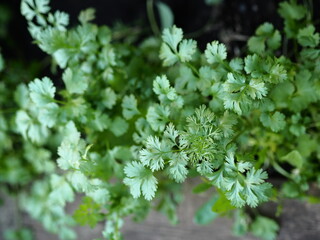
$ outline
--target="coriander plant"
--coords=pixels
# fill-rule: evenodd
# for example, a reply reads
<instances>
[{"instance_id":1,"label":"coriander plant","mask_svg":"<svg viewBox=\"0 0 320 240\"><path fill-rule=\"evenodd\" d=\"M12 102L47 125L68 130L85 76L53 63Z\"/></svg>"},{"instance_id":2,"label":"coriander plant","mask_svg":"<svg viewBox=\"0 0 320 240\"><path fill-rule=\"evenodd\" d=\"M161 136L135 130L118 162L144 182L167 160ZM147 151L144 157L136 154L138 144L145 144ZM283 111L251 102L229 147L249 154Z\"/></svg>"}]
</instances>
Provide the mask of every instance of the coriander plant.
<instances>
[{"instance_id":1,"label":"coriander plant","mask_svg":"<svg viewBox=\"0 0 320 240\"><path fill-rule=\"evenodd\" d=\"M4 60L0 57L1 82L0 87L0 138L3 143L0 149L0 182L5 183L2 188L15 191L21 208L43 224L48 231L58 234L60 239L77 239L72 227L76 224L94 226L99 222L106 222L103 239L117 240L122 239L121 232L124 217L130 216L141 221L152 207L166 214L172 223L177 223L176 208L181 200L182 193L181 184L191 177L200 177L202 182L193 191L198 193L214 188L215 199L209 203L213 212L234 217L234 232L240 236L249 231L263 239L275 239L279 227L276 221L257 213L249 214L252 209L267 201L272 201L281 205L282 198L295 198L319 202L319 198L310 195L309 188L312 183L320 184L320 150L318 146L320 135L320 58L319 35L314 24L312 12L307 5L303 5L294 0L280 2L278 11L284 22L284 29L277 29L269 22L260 25L247 43L247 52L240 57L229 56L226 45L213 39L203 51L198 48L196 40L184 38L183 30L162 17L163 30L161 36L151 36L140 41L135 41L134 31L128 38L119 35L120 30L94 24L95 12L91 7L80 12L77 26L69 27L69 14L61 11L51 11L49 0L21 0L21 12L28 22L28 29L36 45L51 58L55 77L40 76L23 82L8 78L4 65ZM72 216L65 213L66 204L73 201L79 192L84 196L81 204ZM283 176L281 184L272 185L267 172ZM159 8L161 16L170 16L170 9L162 2ZM156 21L151 13L151 23L157 34ZM3 90L15 88L14 93ZM12 112L5 112L10 108L17 109Z\"/></svg>"}]
</instances>

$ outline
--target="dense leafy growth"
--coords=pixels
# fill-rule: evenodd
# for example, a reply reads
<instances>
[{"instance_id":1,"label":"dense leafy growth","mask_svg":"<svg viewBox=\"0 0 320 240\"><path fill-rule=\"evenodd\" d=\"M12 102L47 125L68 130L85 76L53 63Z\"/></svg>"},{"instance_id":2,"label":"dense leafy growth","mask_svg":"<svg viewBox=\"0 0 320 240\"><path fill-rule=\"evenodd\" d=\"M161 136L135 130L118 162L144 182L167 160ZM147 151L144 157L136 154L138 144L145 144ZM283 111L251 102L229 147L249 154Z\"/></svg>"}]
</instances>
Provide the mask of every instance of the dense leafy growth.
<instances>
[{"instance_id":1,"label":"dense leafy growth","mask_svg":"<svg viewBox=\"0 0 320 240\"><path fill-rule=\"evenodd\" d=\"M0 54L1 81L0 86L0 157L0 181L7 190L17 185L21 190L17 194L21 208L43 224L46 229L59 235L60 239L77 239L71 227L76 223L93 227L99 222L106 221L106 227L102 234L105 239L121 239L121 228L124 216L132 216L139 220L145 217L149 209L153 207L165 213L173 224L177 222L175 211L180 200L181 186L189 177L200 176L203 182L194 189L195 194L214 188L214 196L199 209L194 221L201 224L208 223L219 215L231 214L235 219L234 232L240 235L250 231L256 236L268 240L275 239L279 227L274 220L260 215L251 218L246 212L246 207L256 208L260 203L272 200L281 203L280 199L284 197L310 198L308 191L311 181L320 185L319 163L320 155L319 141L320 63L319 34L313 24L308 9L294 0L280 3L279 14L284 18L284 32L275 28L271 23L263 23L248 41L248 55L232 58L227 53L227 46L217 41L209 42L204 51L198 49L196 41L184 38L182 29L171 25L172 20L163 22L164 28L161 38L151 37L133 46L130 39L117 39L116 30L93 24L95 12L91 7L79 13L79 25L69 28L69 14L60 11L52 12L48 0L21 0L21 12L28 21L28 29L36 44L46 53L52 57L52 69L60 69L62 76L28 79L28 83L11 79L5 68L6 64ZM73 201L77 193L84 193L83 202L71 217L63 211L66 204ZM286 178L285 183L277 190L268 181L268 172L275 170ZM30 233L23 228L20 232L7 232L7 238L19 234L25 239L31 239ZM284 39L295 46L295 53L284 52L282 46ZM160 13L166 15L170 9L165 5L159 5ZM291 166L284 170L283 163ZM15 112L6 111L13 108L17 108ZM4 91L14 88L15 92Z\"/></svg>"}]
</instances>

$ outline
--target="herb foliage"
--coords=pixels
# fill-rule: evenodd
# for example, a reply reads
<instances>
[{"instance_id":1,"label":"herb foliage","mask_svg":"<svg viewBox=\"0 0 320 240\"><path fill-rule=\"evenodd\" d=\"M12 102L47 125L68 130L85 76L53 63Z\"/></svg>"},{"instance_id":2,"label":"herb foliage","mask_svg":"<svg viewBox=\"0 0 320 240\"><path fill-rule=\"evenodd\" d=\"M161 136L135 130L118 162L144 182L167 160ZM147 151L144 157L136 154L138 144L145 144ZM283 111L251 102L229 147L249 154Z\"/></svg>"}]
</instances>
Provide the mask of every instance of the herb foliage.
<instances>
[{"instance_id":1,"label":"herb foliage","mask_svg":"<svg viewBox=\"0 0 320 240\"><path fill-rule=\"evenodd\" d=\"M215 187L217 194L202 209L210 209L219 214L229 214L235 217L234 232L241 235L248 231L264 239L275 239L279 227L275 221L263 216L250 217L245 210L270 200L279 202L282 197L312 199L307 190L312 182L320 184L319 171L320 152L318 147L320 122L319 102L320 98L320 61L319 38L307 8L293 1L279 3L279 14L284 18L284 31L278 30L270 23L263 23L248 41L248 56L229 58L225 44L215 41L208 43L204 51L199 50L195 40L184 38L182 29L165 21L161 38L151 37L134 46L125 40L117 40L115 32L110 27L94 25L94 11L91 7L79 13L79 25L69 28L69 14L59 11L52 12L48 0L21 0L21 12L28 22L28 29L36 44L52 58L52 67L62 71L61 79L62 85L47 77L39 77L27 83L19 83L14 93L1 93L16 83L6 77L5 62L0 55L0 69L3 80L0 84L0 123L1 155L0 182L23 188L17 194L21 207L44 225L47 230L59 235L60 239L75 239L76 235L71 228L76 223L93 227L100 221L107 221L102 237L116 240L121 239L121 227L125 216L133 216L137 219L143 219L150 208L154 207L165 213L173 224L177 222L175 210L181 199L181 183L194 176L200 176L203 181L194 191L201 192ZM72 217L65 213L64 208L68 202L73 202L76 192L85 194L83 201ZM268 182L268 171L275 171L286 177L286 181L278 190ZM282 53L282 43L288 40L295 46L294 55ZM198 222L213 220L217 215L201 216L201 208L197 215ZM167 5L159 5L164 14L168 14ZM7 114L6 109L17 106L17 111ZM287 170L282 167L286 162L292 167Z\"/></svg>"}]
</instances>

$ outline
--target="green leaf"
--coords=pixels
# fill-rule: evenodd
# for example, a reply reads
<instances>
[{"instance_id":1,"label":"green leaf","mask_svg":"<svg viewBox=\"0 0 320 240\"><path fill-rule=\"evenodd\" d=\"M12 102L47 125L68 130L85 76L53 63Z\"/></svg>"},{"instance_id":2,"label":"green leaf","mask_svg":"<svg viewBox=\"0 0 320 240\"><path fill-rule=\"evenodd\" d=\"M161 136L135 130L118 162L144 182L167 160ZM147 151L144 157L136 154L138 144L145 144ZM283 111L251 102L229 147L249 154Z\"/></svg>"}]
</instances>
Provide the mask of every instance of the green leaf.
<instances>
[{"instance_id":1,"label":"green leaf","mask_svg":"<svg viewBox=\"0 0 320 240\"><path fill-rule=\"evenodd\" d=\"M179 45L179 53L178 53L180 61L183 62L188 62L193 59L192 58L192 57L196 50L197 46L197 42L191 39L187 39L189 40L184 39Z\"/></svg>"},{"instance_id":2,"label":"green leaf","mask_svg":"<svg viewBox=\"0 0 320 240\"><path fill-rule=\"evenodd\" d=\"M178 44L182 41L183 37L183 32L181 28L177 28L175 25L171 28L167 28L163 30L162 38L165 43L175 52L177 51Z\"/></svg>"},{"instance_id":3,"label":"green leaf","mask_svg":"<svg viewBox=\"0 0 320 240\"><path fill-rule=\"evenodd\" d=\"M250 51L256 53L261 54L268 50L267 47L271 50L275 50L279 48L281 44L281 36L279 31L274 29L274 26L270 23L266 22L258 27L255 33L257 35L252 37L248 40L248 46Z\"/></svg>"},{"instance_id":4,"label":"green leaf","mask_svg":"<svg viewBox=\"0 0 320 240\"><path fill-rule=\"evenodd\" d=\"M271 184L267 183L265 183L265 178L266 180L268 176L266 172L261 169L256 170L255 168L251 168L247 173L245 182L244 195L246 199L246 203L251 207L257 207L258 203L267 201L268 200L268 196L267 195L270 188L271 190Z\"/></svg>"},{"instance_id":5,"label":"green leaf","mask_svg":"<svg viewBox=\"0 0 320 240\"><path fill-rule=\"evenodd\" d=\"M125 166L124 171L127 177L123 181L125 185L129 186L130 190L130 192L134 198L137 198L141 196L141 194L143 195L145 199L150 201L154 198L156 190L157 190L157 179L153 176L151 171L147 169L144 168L143 165L135 161L134 161L130 163L129 163Z\"/></svg>"},{"instance_id":6,"label":"green leaf","mask_svg":"<svg viewBox=\"0 0 320 240\"><path fill-rule=\"evenodd\" d=\"M307 13L307 9L302 5L299 5L295 2L297 1L289 1L291 2L284 1L279 4L279 9L278 11L281 16L286 19L290 19L299 20L303 18Z\"/></svg>"},{"instance_id":7,"label":"green leaf","mask_svg":"<svg viewBox=\"0 0 320 240\"><path fill-rule=\"evenodd\" d=\"M84 24L88 23L93 20L95 19L95 9L93 8L88 8L86 9L81 11L78 18L79 22L84 25Z\"/></svg>"},{"instance_id":8,"label":"green leaf","mask_svg":"<svg viewBox=\"0 0 320 240\"><path fill-rule=\"evenodd\" d=\"M72 202L74 199L74 193L70 185L65 179L66 178L53 174L50 180L51 186L53 190L49 195L49 200L50 204L57 205L65 206L66 202Z\"/></svg>"},{"instance_id":9,"label":"green leaf","mask_svg":"<svg viewBox=\"0 0 320 240\"><path fill-rule=\"evenodd\" d=\"M48 22L50 23L56 28L60 31L66 31L66 28L69 23L69 15L65 13L60 11L56 11L54 14L50 13L49 12L48 18Z\"/></svg>"},{"instance_id":10,"label":"green leaf","mask_svg":"<svg viewBox=\"0 0 320 240\"><path fill-rule=\"evenodd\" d=\"M290 152L289 153L282 157L281 158L282 161L285 161L292 165L294 167L301 169L304 163L304 159L303 158L299 152L300 151L294 150Z\"/></svg>"},{"instance_id":11,"label":"green leaf","mask_svg":"<svg viewBox=\"0 0 320 240\"><path fill-rule=\"evenodd\" d=\"M66 86L68 92L71 94L75 93L76 94L82 94L87 89L88 85L88 80L81 71L75 71L69 68L67 68L64 72L62 78Z\"/></svg>"},{"instance_id":12,"label":"green leaf","mask_svg":"<svg viewBox=\"0 0 320 240\"><path fill-rule=\"evenodd\" d=\"M255 79L251 79L247 88L247 89L246 93L253 99L261 99L267 95L267 89L265 85L261 80Z\"/></svg>"},{"instance_id":13,"label":"green leaf","mask_svg":"<svg viewBox=\"0 0 320 240\"><path fill-rule=\"evenodd\" d=\"M183 34L182 29L178 28L174 26L170 29L166 28L163 32L162 38L164 42L162 43L160 51L160 59L163 60L163 65L166 66L170 66L174 64L178 61L185 62L192 60L192 57L196 50L197 45L195 41L193 40L185 40L187 39L182 40L183 36Z\"/></svg>"},{"instance_id":14,"label":"green leaf","mask_svg":"<svg viewBox=\"0 0 320 240\"><path fill-rule=\"evenodd\" d=\"M65 132L64 138L61 144L58 148L58 154L59 158L57 160L58 165L61 169L66 170L71 169L69 168L79 169L81 157L80 151L84 147L80 141L80 134L77 130L74 123L70 121L66 126L64 129L64 134Z\"/></svg>"},{"instance_id":15,"label":"green leaf","mask_svg":"<svg viewBox=\"0 0 320 240\"><path fill-rule=\"evenodd\" d=\"M205 52L205 56L209 64L219 63L227 58L227 54L225 45L216 41L211 42L213 43L208 43Z\"/></svg>"},{"instance_id":16,"label":"green leaf","mask_svg":"<svg viewBox=\"0 0 320 240\"><path fill-rule=\"evenodd\" d=\"M102 103L106 108L111 109L112 109L114 105L115 105L117 100L117 96L113 89L108 87L107 89L106 87L106 89L102 91Z\"/></svg>"},{"instance_id":17,"label":"green leaf","mask_svg":"<svg viewBox=\"0 0 320 240\"><path fill-rule=\"evenodd\" d=\"M318 143L316 139L316 138L309 136L311 135L304 134L298 138L298 144L297 149L304 159L308 157L314 152L316 151L318 147Z\"/></svg>"},{"instance_id":18,"label":"green leaf","mask_svg":"<svg viewBox=\"0 0 320 240\"><path fill-rule=\"evenodd\" d=\"M297 198L301 196L301 188L298 183L293 182L290 181L283 183L281 187L281 193L282 193L284 197L289 198Z\"/></svg>"},{"instance_id":19,"label":"green leaf","mask_svg":"<svg viewBox=\"0 0 320 240\"><path fill-rule=\"evenodd\" d=\"M244 63L243 59L239 58L235 58L231 60L229 64L232 69L237 72L241 73L241 71L242 71L244 67Z\"/></svg>"},{"instance_id":20,"label":"green leaf","mask_svg":"<svg viewBox=\"0 0 320 240\"><path fill-rule=\"evenodd\" d=\"M108 115L106 114L104 114L99 111L95 111L94 114L94 118L92 118L89 124L93 129L99 132L105 131L104 130L109 128L111 124L111 121Z\"/></svg>"},{"instance_id":21,"label":"green leaf","mask_svg":"<svg viewBox=\"0 0 320 240\"><path fill-rule=\"evenodd\" d=\"M228 191L225 194L227 199L230 200L232 205L238 208L240 208L244 206L246 202L242 196L241 195L241 194L244 189L244 188L239 181L235 180L235 181L231 179L227 179L228 182L225 183Z\"/></svg>"},{"instance_id":22,"label":"green leaf","mask_svg":"<svg viewBox=\"0 0 320 240\"><path fill-rule=\"evenodd\" d=\"M160 51L160 55L159 56L162 61L163 59L163 66L171 66L175 64L179 59L175 52L174 54L167 44L162 44L161 47Z\"/></svg>"},{"instance_id":23,"label":"green leaf","mask_svg":"<svg viewBox=\"0 0 320 240\"><path fill-rule=\"evenodd\" d=\"M46 14L50 9L50 7L48 5L50 0L22 0L21 5L21 12L29 21L33 19L36 16L41 16L41 14Z\"/></svg>"},{"instance_id":24,"label":"green leaf","mask_svg":"<svg viewBox=\"0 0 320 240\"><path fill-rule=\"evenodd\" d=\"M76 209L73 215L73 217L76 221L76 222L82 226L88 225L92 228L94 228L98 223L99 222L103 220L104 218L103 214L100 211L100 205L96 203L89 197L84 197L82 200L82 204Z\"/></svg>"},{"instance_id":25,"label":"green leaf","mask_svg":"<svg viewBox=\"0 0 320 240\"><path fill-rule=\"evenodd\" d=\"M305 69L303 69L296 74L296 82L295 80L296 91L291 99L289 108L294 111L298 112L306 108L310 103L315 102L320 98L320 96L316 90L315 91L316 87L312 79L312 74L309 70Z\"/></svg>"},{"instance_id":26,"label":"green leaf","mask_svg":"<svg viewBox=\"0 0 320 240\"><path fill-rule=\"evenodd\" d=\"M122 118L118 116L112 121L110 128L109 128L115 136L119 137L120 136L124 135L127 131L129 127L128 123Z\"/></svg>"},{"instance_id":27,"label":"green leaf","mask_svg":"<svg viewBox=\"0 0 320 240\"><path fill-rule=\"evenodd\" d=\"M231 210L235 209L235 207L231 204L230 200L227 199L225 195L222 191L219 191L218 199L217 200L212 206L212 211L219 214L223 214Z\"/></svg>"},{"instance_id":28,"label":"green leaf","mask_svg":"<svg viewBox=\"0 0 320 240\"><path fill-rule=\"evenodd\" d=\"M249 49L251 52L260 54L264 52L265 52L265 39L263 37L259 37L253 36L248 40L248 45Z\"/></svg>"},{"instance_id":29,"label":"green leaf","mask_svg":"<svg viewBox=\"0 0 320 240\"><path fill-rule=\"evenodd\" d=\"M176 91L172 86L171 88L170 83L165 74L160 77L159 75L153 82L153 91L157 94L159 99L161 103L165 103L168 101L172 101L176 100L178 96L177 95Z\"/></svg>"},{"instance_id":30,"label":"green leaf","mask_svg":"<svg viewBox=\"0 0 320 240\"><path fill-rule=\"evenodd\" d=\"M92 179L90 182L91 187L89 188L87 192L85 193L90 197L97 203L101 205L99 206L107 204L110 198L110 194L105 183L104 183L99 179Z\"/></svg>"},{"instance_id":31,"label":"green leaf","mask_svg":"<svg viewBox=\"0 0 320 240\"><path fill-rule=\"evenodd\" d=\"M31 229L25 228L21 228L17 229L14 229L16 230L10 229L6 229L3 234L4 240L32 240L36 239L34 237L33 231L32 233Z\"/></svg>"},{"instance_id":32,"label":"green leaf","mask_svg":"<svg viewBox=\"0 0 320 240\"><path fill-rule=\"evenodd\" d=\"M72 56L72 53L67 49L59 49L55 51L52 56L53 56L56 62L61 69L64 69L67 65L69 60ZM46 40L43 42L48 41L50 40Z\"/></svg>"},{"instance_id":33,"label":"green leaf","mask_svg":"<svg viewBox=\"0 0 320 240\"><path fill-rule=\"evenodd\" d=\"M279 225L273 220L269 218L261 216L258 216L250 226L250 230L254 236L258 237L264 240L275 240L277 236L277 232L279 231Z\"/></svg>"},{"instance_id":34,"label":"green leaf","mask_svg":"<svg viewBox=\"0 0 320 240\"><path fill-rule=\"evenodd\" d=\"M178 93L182 95L186 94L187 93L193 92L196 90L197 86L198 79L194 75L191 69L186 66L181 65L179 71L179 76L175 81L175 88L177 92ZM177 104L178 106L183 104Z\"/></svg>"},{"instance_id":35,"label":"green leaf","mask_svg":"<svg viewBox=\"0 0 320 240\"><path fill-rule=\"evenodd\" d=\"M195 223L201 225L205 225L210 223L220 215L212 211L212 205L214 205L218 199L218 198L215 194L211 199L204 204L197 210L195 214L194 221Z\"/></svg>"},{"instance_id":36,"label":"green leaf","mask_svg":"<svg viewBox=\"0 0 320 240\"><path fill-rule=\"evenodd\" d=\"M170 156L168 171L169 177L179 183L183 182L186 178L188 173L187 165L188 159L187 155L183 152L179 152L181 153L175 153L171 155Z\"/></svg>"},{"instance_id":37,"label":"green leaf","mask_svg":"<svg viewBox=\"0 0 320 240\"><path fill-rule=\"evenodd\" d=\"M315 28L313 25L309 25L309 26L299 30L297 39L300 45L304 47L317 47L319 43L320 38L319 33L315 33Z\"/></svg>"},{"instance_id":38,"label":"green leaf","mask_svg":"<svg viewBox=\"0 0 320 240\"><path fill-rule=\"evenodd\" d=\"M53 84L51 80L47 77L45 77L40 80L36 79L28 85L30 92L30 96L33 102L39 107L44 107L46 104L51 103L54 101L54 97L56 89Z\"/></svg>"},{"instance_id":39,"label":"green leaf","mask_svg":"<svg viewBox=\"0 0 320 240\"><path fill-rule=\"evenodd\" d=\"M89 188L90 188L90 184L89 180L82 172L78 171L74 171L72 172L68 172L67 177L68 180L74 189L79 192L88 192Z\"/></svg>"},{"instance_id":40,"label":"green leaf","mask_svg":"<svg viewBox=\"0 0 320 240\"><path fill-rule=\"evenodd\" d=\"M244 211L240 210L237 210L236 209L234 219L235 217L234 223L232 228L234 236L244 236L248 231L249 226L248 226L250 220L248 216Z\"/></svg>"},{"instance_id":41,"label":"green leaf","mask_svg":"<svg viewBox=\"0 0 320 240\"><path fill-rule=\"evenodd\" d=\"M192 189L192 192L196 194L198 194L206 191L210 188L212 188L212 184L211 184L204 182L197 185L197 186Z\"/></svg>"},{"instance_id":42,"label":"green leaf","mask_svg":"<svg viewBox=\"0 0 320 240\"><path fill-rule=\"evenodd\" d=\"M123 98L121 106L122 108L122 113L125 119L128 120L132 118L134 116L140 113L138 109L137 108L137 101L134 95L130 94L132 95L127 96L127 95Z\"/></svg>"},{"instance_id":43,"label":"green leaf","mask_svg":"<svg viewBox=\"0 0 320 240\"><path fill-rule=\"evenodd\" d=\"M16 117L15 121L18 131L22 134L25 139L29 138L32 142L37 143L39 144L44 142L47 138L49 134L47 127L43 126L36 122L24 111L23 110L19 110L16 115Z\"/></svg>"},{"instance_id":44,"label":"green leaf","mask_svg":"<svg viewBox=\"0 0 320 240\"><path fill-rule=\"evenodd\" d=\"M230 113L226 111L223 116L219 119L219 130L220 128L225 138L229 137L234 134L233 126L237 123L237 119L235 114Z\"/></svg>"},{"instance_id":45,"label":"green leaf","mask_svg":"<svg viewBox=\"0 0 320 240\"><path fill-rule=\"evenodd\" d=\"M142 163L144 166L148 166L153 171L163 169L164 165L164 160L163 158L166 153L166 148L164 148L164 144L161 143L158 137L149 136L146 142L146 149L142 149L139 153L139 158Z\"/></svg>"},{"instance_id":46,"label":"green leaf","mask_svg":"<svg viewBox=\"0 0 320 240\"><path fill-rule=\"evenodd\" d=\"M160 20L162 28L163 29L172 27L174 22L174 16L172 11L168 5L160 1L159 0L156 5L158 9Z\"/></svg>"},{"instance_id":47,"label":"green leaf","mask_svg":"<svg viewBox=\"0 0 320 240\"><path fill-rule=\"evenodd\" d=\"M276 112L271 115L272 114L266 113L262 113L260 116L260 120L263 126L270 128L273 132L278 132L284 129L286 125L285 116L285 115L277 111Z\"/></svg>"},{"instance_id":48,"label":"green leaf","mask_svg":"<svg viewBox=\"0 0 320 240\"><path fill-rule=\"evenodd\" d=\"M169 107L160 105L159 104L155 104L155 105L149 107L148 110L146 118L151 127L154 131L163 131L165 127L165 125L168 121L169 120L168 118L170 114L170 112Z\"/></svg>"},{"instance_id":49,"label":"green leaf","mask_svg":"<svg viewBox=\"0 0 320 240\"><path fill-rule=\"evenodd\" d=\"M224 107L231 110L235 111L237 114L241 115L244 111L248 110L251 105L252 101L251 100L246 93L248 91L251 95L251 97L258 97L256 96L262 97L262 94L265 94L265 89L263 84L256 86L253 85L252 87L248 88L245 77L242 75L235 75L229 72L227 76L227 81L223 84L224 96L223 94ZM257 87L257 89L254 88Z\"/></svg>"},{"instance_id":50,"label":"green leaf","mask_svg":"<svg viewBox=\"0 0 320 240\"><path fill-rule=\"evenodd\" d=\"M58 119L59 110L59 106L55 103L48 103L45 107L41 108L39 113L38 118L39 122L44 126L51 128L55 125Z\"/></svg>"},{"instance_id":51,"label":"green leaf","mask_svg":"<svg viewBox=\"0 0 320 240\"><path fill-rule=\"evenodd\" d=\"M221 166L219 170L212 173L208 178L217 187L222 191L225 196L231 203L234 207L240 208L247 204L252 207L256 207L258 203L263 202L268 200L268 196L271 184L264 182L267 177L267 173L260 169L257 170L253 168L251 163L242 161L235 162L234 154L231 150L225 158L225 163Z\"/></svg>"}]
</instances>

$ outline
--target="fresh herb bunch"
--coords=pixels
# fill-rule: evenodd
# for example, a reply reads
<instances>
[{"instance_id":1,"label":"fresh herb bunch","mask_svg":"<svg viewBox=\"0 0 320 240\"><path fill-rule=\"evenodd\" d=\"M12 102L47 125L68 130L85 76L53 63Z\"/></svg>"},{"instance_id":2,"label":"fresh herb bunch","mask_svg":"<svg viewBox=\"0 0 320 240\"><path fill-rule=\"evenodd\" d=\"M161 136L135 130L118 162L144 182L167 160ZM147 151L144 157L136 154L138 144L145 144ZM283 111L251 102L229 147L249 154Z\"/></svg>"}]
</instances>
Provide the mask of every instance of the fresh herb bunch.
<instances>
[{"instance_id":1,"label":"fresh herb bunch","mask_svg":"<svg viewBox=\"0 0 320 240\"><path fill-rule=\"evenodd\" d=\"M46 53L52 57L52 67L62 72L61 81L43 77L37 78L27 84L19 84L14 93L6 93L0 97L0 139L6 144L1 146L1 182L11 186L19 186L18 197L21 207L33 217L41 222L48 231L58 234L61 239L76 239L71 227L76 223L93 227L99 222L106 221L103 237L116 240L121 239L121 228L124 216L132 216L138 220L144 219L151 207L166 213L172 223L177 223L175 209L181 199L181 184L190 177L201 176L203 183L196 187L195 192L202 192L214 187L216 191L214 201L208 202L213 211L222 215L228 214L235 217L235 233L243 234L250 230L254 235L267 239L274 239L279 228L275 221L260 215L251 218L245 211L269 200L277 202L284 197L289 197L316 200L308 194L310 183L320 184L320 151L318 147L320 122L319 102L320 98L320 60L319 37L312 22L312 14L307 7L294 1L279 3L279 13L284 20L284 32L279 31L270 23L261 24L248 42L248 55L230 59L225 45L216 41L209 42L204 52L198 50L196 40L184 39L182 29L175 26L164 29L161 38L151 37L135 45L125 38L119 38L117 32L108 27L93 24L95 10L89 8L80 13L78 26L69 29L69 14L60 11L50 12L49 0L21 0L21 11L28 22L28 29L36 44ZM71 217L64 212L65 203L73 201L76 193L84 193L83 202ZM268 181L267 171L276 171L287 178L280 188L273 187ZM6 81L1 83L0 92L13 84ZM11 107L19 107L14 114L4 112ZM3 61L0 57L0 69L3 70ZM169 11L163 4L162 11ZM285 50L292 45L293 51ZM14 98L15 103L6 100Z\"/></svg>"}]
</instances>

